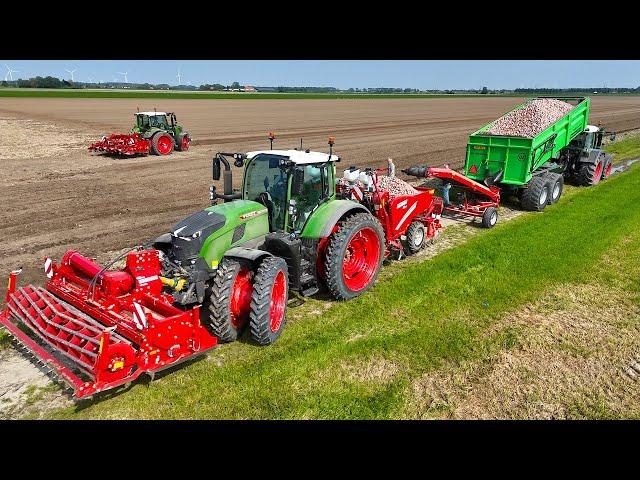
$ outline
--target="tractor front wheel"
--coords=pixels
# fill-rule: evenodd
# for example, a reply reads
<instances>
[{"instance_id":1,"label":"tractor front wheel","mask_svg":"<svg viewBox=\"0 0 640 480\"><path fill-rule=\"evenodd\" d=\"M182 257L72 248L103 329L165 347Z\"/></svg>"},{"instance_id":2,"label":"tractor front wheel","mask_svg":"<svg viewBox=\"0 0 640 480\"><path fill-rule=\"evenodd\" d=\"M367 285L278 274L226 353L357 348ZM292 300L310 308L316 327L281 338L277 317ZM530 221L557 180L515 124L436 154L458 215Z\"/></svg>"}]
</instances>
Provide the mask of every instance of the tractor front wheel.
<instances>
[{"instance_id":1,"label":"tractor front wheel","mask_svg":"<svg viewBox=\"0 0 640 480\"><path fill-rule=\"evenodd\" d=\"M223 342L231 342L236 340L241 334L248 321L253 290L252 279L253 274L248 264L229 259L223 258L210 285L206 303L202 311L205 316L203 323L209 331Z\"/></svg>"},{"instance_id":2,"label":"tractor front wheel","mask_svg":"<svg viewBox=\"0 0 640 480\"><path fill-rule=\"evenodd\" d=\"M185 134L186 135L179 135L176 140L177 146L176 150L181 151L186 151L189 149L190 143L190 138L189 136Z\"/></svg>"},{"instance_id":3,"label":"tractor front wheel","mask_svg":"<svg viewBox=\"0 0 640 480\"><path fill-rule=\"evenodd\" d=\"M174 142L171 136L166 133L159 132L153 136L152 141L152 152L156 155L166 155L170 154L173 150L174 146Z\"/></svg>"},{"instance_id":4,"label":"tractor front wheel","mask_svg":"<svg viewBox=\"0 0 640 480\"><path fill-rule=\"evenodd\" d=\"M274 342L280 335L284 328L286 309L288 297L288 269L286 261L282 258L268 256L261 262L255 274L251 298L249 320L249 326L252 340L260 345L268 345Z\"/></svg>"},{"instance_id":5,"label":"tractor front wheel","mask_svg":"<svg viewBox=\"0 0 640 480\"><path fill-rule=\"evenodd\" d=\"M336 300L347 300L360 295L370 288L375 281L383 261L385 248L384 239L384 232L379 222L370 213L358 213L338 223L338 229L330 235L325 254L324 264L325 280L329 291Z\"/></svg>"}]
</instances>

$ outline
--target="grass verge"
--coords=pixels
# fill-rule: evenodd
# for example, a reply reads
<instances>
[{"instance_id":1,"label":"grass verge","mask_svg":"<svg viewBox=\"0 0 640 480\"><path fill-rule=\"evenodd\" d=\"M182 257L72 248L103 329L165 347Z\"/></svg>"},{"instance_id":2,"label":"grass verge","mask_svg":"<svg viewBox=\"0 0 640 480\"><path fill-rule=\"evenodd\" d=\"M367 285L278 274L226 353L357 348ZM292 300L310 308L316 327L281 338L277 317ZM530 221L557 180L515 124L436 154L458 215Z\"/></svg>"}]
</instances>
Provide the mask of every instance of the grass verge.
<instances>
[{"instance_id":1,"label":"grass verge","mask_svg":"<svg viewBox=\"0 0 640 480\"><path fill-rule=\"evenodd\" d=\"M522 215L424 263L410 263L395 276L382 281L364 296L347 303L310 302L303 309L318 307L308 314L297 316L294 309L282 339L266 349L239 342L212 351L207 358L148 384L139 384L112 399L54 413L54 417L97 418L398 418L412 415L406 408L414 381L445 366L480 359L496 346L517 344L518 330L485 335L489 329L506 316L538 298L555 285L588 283L595 275L605 275L598 260L631 231L640 231L640 210L628 207L640 202L639 171L636 165L624 174L616 176L594 188L575 190L542 214ZM638 257L624 255L620 261L630 264Z\"/></svg>"},{"instance_id":2,"label":"grass verge","mask_svg":"<svg viewBox=\"0 0 640 480\"><path fill-rule=\"evenodd\" d=\"M605 147L605 151L614 155L613 160L615 164L634 158L640 157L640 134L636 134L612 143Z\"/></svg>"}]
</instances>

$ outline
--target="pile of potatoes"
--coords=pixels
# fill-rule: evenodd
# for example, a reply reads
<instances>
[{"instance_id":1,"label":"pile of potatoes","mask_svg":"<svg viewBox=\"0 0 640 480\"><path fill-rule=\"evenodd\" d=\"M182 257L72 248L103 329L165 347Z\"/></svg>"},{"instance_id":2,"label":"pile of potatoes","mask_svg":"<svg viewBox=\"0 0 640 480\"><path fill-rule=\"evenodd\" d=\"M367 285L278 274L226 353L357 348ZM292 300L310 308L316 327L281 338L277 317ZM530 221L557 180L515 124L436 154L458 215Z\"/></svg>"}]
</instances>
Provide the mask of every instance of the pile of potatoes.
<instances>
[{"instance_id":1,"label":"pile of potatoes","mask_svg":"<svg viewBox=\"0 0 640 480\"><path fill-rule=\"evenodd\" d=\"M496 120L484 133L490 135L497 135L523 137L532 138L544 130L550 125L567 114L574 106L566 102L550 98L534 99L526 103L524 107L514 111L510 112Z\"/></svg>"},{"instance_id":2,"label":"pile of potatoes","mask_svg":"<svg viewBox=\"0 0 640 480\"><path fill-rule=\"evenodd\" d=\"M389 198L392 199L397 196L404 195L413 195L420 192L406 182L396 177L391 177L384 175L378 176L378 181L377 185L378 189L390 192L389 193Z\"/></svg>"}]
</instances>

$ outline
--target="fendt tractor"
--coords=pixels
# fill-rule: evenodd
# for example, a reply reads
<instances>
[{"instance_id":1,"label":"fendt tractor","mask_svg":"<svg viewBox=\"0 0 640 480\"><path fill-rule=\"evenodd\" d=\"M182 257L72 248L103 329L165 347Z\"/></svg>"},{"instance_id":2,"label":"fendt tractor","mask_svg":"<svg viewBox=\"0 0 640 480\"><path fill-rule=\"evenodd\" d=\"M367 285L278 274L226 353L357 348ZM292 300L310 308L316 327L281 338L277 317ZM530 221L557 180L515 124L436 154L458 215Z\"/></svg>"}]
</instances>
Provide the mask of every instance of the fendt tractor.
<instances>
[{"instance_id":1,"label":"fendt tractor","mask_svg":"<svg viewBox=\"0 0 640 480\"><path fill-rule=\"evenodd\" d=\"M223 179L223 194L210 187L211 206L176 223L171 230L141 247L135 247L103 267L75 251L67 251L59 264L45 260L46 287L16 285L19 269L10 274L6 308L0 317L0 323L20 344L73 388L78 399L128 383L143 373L152 375L213 347L219 342L234 341L247 326L252 340L261 345L272 344L283 330L290 289L304 296L313 295L323 286L336 300L347 300L366 292L375 281L385 256L411 255L437 236L443 201L429 189L416 189L406 196L378 188L378 177L385 171L351 167L338 179L336 165L341 159L332 153L333 141L329 139L329 154L304 150L269 150L246 153L217 153L212 161L213 180ZM245 167L241 191L233 190L230 158L236 167ZM126 255L126 266L119 270L109 269Z\"/></svg>"},{"instance_id":2,"label":"fendt tractor","mask_svg":"<svg viewBox=\"0 0 640 480\"><path fill-rule=\"evenodd\" d=\"M497 209L501 196L516 195L523 209L531 211L541 211L548 205L558 201L562 193L565 180L578 185L592 186L609 177L612 169L612 156L602 150L603 137L607 134L601 126L588 125L590 102L589 97L552 97L573 105L571 110L533 137L497 135L486 133L495 122L489 123L470 135L467 145L464 174L445 168L436 168L425 166L416 166L401 170L406 174L418 177L441 178L440 194L445 202L444 211L449 214L482 217L482 225L490 228L497 223ZM530 99L502 116L505 117L514 111L522 108L535 99ZM610 132L612 141L616 135Z\"/></svg>"},{"instance_id":3,"label":"fendt tractor","mask_svg":"<svg viewBox=\"0 0 640 480\"><path fill-rule=\"evenodd\" d=\"M177 122L175 113L155 112L135 112L135 124L129 134L112 134L108 136L103 136L101 140L92 144L88 147L89 151L129 156L134 155L147 155L151 153L155 155L169 155L173 150L182 151L188 150L191 140L190 136Z\"/></svg>"}]
</instances>

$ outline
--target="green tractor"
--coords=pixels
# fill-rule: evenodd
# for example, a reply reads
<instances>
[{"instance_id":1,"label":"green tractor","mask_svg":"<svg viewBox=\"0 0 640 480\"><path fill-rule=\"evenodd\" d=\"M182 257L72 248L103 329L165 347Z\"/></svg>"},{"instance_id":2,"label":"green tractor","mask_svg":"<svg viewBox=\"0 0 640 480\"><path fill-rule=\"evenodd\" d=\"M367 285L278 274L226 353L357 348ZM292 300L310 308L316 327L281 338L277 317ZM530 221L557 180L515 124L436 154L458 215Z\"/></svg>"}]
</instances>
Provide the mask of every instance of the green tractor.
<instances>
[{"instance_id":1,"label":"green tractor","mask_svg":"<svg viewBox=\"0 0 640 480\"><path fill-rule=\"evenodd\" d=\"M129 134L113 134L106 136L89 146L89 150L95 152L105 152L111 154L131 156L132 155L147 155L151 152L155 155L169 155L173 150L184 151L189 149L191 139L189 134L177 123L175 113L170 113L152 111L154 112L138 112L134 114L136 123Z\"/></svg>"},{"instance_id":2,"label":"green tractor","mask_svg":"<svg viewBox=\"0 0 640 480\"><path fill-rule=\"evenodd\" d=\"M162 252L162 282L172 290L173 303L184 305L201 304L202 323L223 342L234 341L248 325L252 340L261 345L271 344L283 330L289 289L293 289L305 296L313 295L324 286L337 301L351 299L367 291L375 282L385 254L385 234L380 223L365 206L353 200L336 198L336 163L341 160L329 150L329 154L304 150L272 150L243 153L217 153L212 161L213 180L223 177L224 193L218 193L213 185L210 192L212 206L187 217L173 226L171 231L154 240L153 247ZM232 158L236 167L245 167L241 191L233 190L231 166L227 158Z\"/></svg>"}]
</instances>

